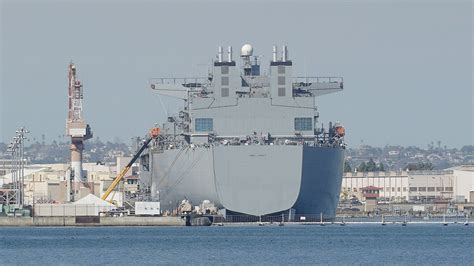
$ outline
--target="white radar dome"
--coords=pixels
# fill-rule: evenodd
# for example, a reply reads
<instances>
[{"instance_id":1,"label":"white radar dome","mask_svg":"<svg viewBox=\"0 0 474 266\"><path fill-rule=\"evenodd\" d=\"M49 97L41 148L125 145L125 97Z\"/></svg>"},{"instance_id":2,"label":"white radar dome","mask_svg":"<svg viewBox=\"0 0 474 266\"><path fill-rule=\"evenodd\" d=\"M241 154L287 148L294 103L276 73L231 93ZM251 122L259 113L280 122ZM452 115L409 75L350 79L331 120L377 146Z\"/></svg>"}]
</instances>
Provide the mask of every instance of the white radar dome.
<instances>
[{"instance_id":1,"label":"white radar dome","mask_svg":"<svg viewBox=\"0 0 474 266\"><path fill-rule=\"evenodd\" d=\"M249 44L244 44L241 49L241 56L252 56L253 52L253 47Z\"/></svg>"}]
</instances>

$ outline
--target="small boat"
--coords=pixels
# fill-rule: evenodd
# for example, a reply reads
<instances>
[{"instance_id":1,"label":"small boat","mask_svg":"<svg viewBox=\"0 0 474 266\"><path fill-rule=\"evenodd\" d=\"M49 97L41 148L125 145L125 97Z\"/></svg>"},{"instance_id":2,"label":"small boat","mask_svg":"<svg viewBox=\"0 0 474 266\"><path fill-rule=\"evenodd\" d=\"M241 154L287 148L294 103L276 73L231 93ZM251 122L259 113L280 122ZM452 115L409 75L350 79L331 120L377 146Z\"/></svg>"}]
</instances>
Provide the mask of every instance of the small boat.
<instances>
[{"instance_id":1,"label":"small boat","mask_svg":"<svg viewBox=\"0 0 474 266\"><path fill-rule=\"evenodd\" d=\"M407 217L405 214L404 221L402 222L402 226L407 226Z\"/></svg>"},{"instance_id":2,"label":"small boat","mask_svg":"<svg viewBox=\"0 0 474 266\"><path fill-rule=\"evenodd\" d=\"M282 218L279 224L279 226L284 226L284 215L282 212Z\"/></svg>"}]
</instances>

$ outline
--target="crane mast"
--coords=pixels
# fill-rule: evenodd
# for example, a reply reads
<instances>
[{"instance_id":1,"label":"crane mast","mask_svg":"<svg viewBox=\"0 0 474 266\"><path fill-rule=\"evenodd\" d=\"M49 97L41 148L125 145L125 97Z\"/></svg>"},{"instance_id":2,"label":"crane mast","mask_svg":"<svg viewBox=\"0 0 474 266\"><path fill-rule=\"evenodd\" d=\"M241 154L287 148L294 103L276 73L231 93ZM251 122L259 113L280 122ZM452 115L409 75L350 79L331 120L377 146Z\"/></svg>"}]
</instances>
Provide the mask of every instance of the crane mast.
<instances>
[{"instance_id":1,"label":"crane mast","mask_svg":"<svg viewBox=\"0 0 474 266\"><path fill-rule=\"evenodd\" d=\"M68 116L66 126L66 134L71 137L71 144L70 148L71 154L71 176L73 177L71 181L80 181L84 182L87 181L87 177L82 174L82 154L84 147L84 141L88 139L92 138L92 132L90 126L86 124L83 118L83 108L82 104L83 96L83 87L81 83L77 78L76 66L71 62L68 68Z\"/></svg>"}]
</instances>

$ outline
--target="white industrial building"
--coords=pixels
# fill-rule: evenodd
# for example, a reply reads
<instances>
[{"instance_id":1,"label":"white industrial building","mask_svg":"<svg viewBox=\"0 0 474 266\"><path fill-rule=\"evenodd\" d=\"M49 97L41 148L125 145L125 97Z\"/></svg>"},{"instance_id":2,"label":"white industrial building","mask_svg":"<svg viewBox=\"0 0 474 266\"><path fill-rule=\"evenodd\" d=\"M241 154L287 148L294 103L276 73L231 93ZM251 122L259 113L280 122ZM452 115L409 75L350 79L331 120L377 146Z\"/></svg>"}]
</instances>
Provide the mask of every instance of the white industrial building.
<instances>
[{"instance_id":1,"label":"white industrial building","mask_svg":"<svg viewBox=\"0 0 474 266\"><path fill-rule=\"evenodd\" d=\"M355 196L361 199L361 192L362 188L372 186L380 188L379 195L380 201L403 202L432 202L442 200L454 201L460 203L469 202L474 203L474 166L460 166L444 170L418 171L403 171L369 172L345 173L343 177L342 186L342 192L349 196Z\"/></svg>"},{"instance_id":2,"label":"white industrial building","mask_svg":"<svg viewBox=\"0 0 474 266\"><path fill-rule=\"evenodd\" d=\"M36 165L28 165L24 170L25 178L24 190L25 196L25 205L32 204L34 202L67 202L67 189L66 174L70 164L38 164ZM81 188L78 192L78 199L90 193L95 194L98 198L102 195L104 190L108 187L117 174L117 169L123 169L130 160L130 157L118 157L116 165L110 164L103 165L94 163L83 163L83 167L82 171L87 178L90 189L85 189ZM0 188L5 184L10 184L12 181L12 173L8 172L0 177ZM122 204L122 191L118 191L111 196L113 196L112 200L116 201L118 204ZM133 173L130 169L129 174Z\"/></svg>"}]
</instances>

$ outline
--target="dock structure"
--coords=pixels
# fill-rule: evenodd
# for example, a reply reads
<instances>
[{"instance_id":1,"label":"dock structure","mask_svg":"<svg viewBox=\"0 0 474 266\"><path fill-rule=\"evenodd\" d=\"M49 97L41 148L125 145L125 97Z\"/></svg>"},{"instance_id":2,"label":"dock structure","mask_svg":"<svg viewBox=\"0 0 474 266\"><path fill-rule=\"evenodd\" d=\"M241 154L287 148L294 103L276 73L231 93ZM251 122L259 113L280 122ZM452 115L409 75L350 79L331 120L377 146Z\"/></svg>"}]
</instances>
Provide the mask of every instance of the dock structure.
<instances>
[{"instance_id":1,"label":"dock structure","mask_svg":"<svg viewBox=\"0 0 474 266\"><path fill-rule=\"evenodd\" d=\"M135 217L131 216L119 217L84 216L63 216L59 217L51 216L49 217L0 217L0 227L5 226L17 226L21 227L30 226L185 226L185 221L179 217L170 217L172 216L164 217L163 216L157 217Z\"/></svg>"}]
</instances>

